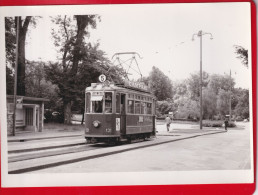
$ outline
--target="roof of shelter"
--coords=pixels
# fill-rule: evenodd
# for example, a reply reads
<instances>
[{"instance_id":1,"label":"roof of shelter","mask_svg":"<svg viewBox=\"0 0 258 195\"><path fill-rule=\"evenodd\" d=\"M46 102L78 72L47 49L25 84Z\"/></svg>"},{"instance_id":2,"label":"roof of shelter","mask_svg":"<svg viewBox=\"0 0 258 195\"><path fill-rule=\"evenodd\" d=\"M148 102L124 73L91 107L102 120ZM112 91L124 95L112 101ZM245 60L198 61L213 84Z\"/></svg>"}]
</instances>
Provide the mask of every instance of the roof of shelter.
<instances>
[{"instance_id":1,"label":"roof of shelter","mask_svg":"<svg viewBox=\"0 0 258 195\"><path fill-rule=\"evenodd\" d=\"M25 96L21 96L17 95L16 98L17 99L23 98L22 99L24 100L33 101L37 101L46 102L50 100L46 98L29 97ZM7 95L7 99L12 99L15 97L12 95Z\"/></svg>"}]
</instances>

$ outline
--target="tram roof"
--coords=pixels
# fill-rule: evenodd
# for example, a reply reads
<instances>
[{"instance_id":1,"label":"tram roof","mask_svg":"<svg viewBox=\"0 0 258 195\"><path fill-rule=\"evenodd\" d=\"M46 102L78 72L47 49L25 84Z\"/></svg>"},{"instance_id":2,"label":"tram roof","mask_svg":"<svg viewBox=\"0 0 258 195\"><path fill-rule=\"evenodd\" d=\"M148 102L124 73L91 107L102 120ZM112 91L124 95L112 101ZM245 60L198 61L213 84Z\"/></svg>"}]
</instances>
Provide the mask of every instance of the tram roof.
<instances>
[{"instance_id":1,"label":"tram roof","mask_svg":"<svg viewBox=\"0 0 258 195\"><path fill-rule=\"evenodd\" d=\"M128 91L128 90L132 92L137 92L146 93L150 95L154 95L151 92L146 90L134 88L132 87L126 86L122 84L110 84L106 85L108 84L98 83L91 83L91 86L86 88L86 91L100 91L105 90L118 91L116 90L123 91Z\"/></svg>"}]
</instances>

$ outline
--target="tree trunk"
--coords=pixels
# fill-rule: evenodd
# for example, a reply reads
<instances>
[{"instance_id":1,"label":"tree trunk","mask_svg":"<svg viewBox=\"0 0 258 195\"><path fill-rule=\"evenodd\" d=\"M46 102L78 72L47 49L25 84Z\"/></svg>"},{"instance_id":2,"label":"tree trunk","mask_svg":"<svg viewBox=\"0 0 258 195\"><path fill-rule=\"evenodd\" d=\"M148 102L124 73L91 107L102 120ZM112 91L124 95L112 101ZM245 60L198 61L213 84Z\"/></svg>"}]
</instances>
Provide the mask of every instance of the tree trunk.
<instances>
[{"instance_id":1,"label":"tree trunk","mask_svg":"<svg viewBox=\"0 0 258 195\"><path fill-rule=\"evenodd\" d=\"M22 21L20 16L19 19L19 34L18 53L18 59L17 76L17 95L21 95L24 96L26 95L25 86L25 47L26 35L31 18L31 16L27 16L29 17L26 17L24 22L22 26Z\"/></svg>"},{"instance_id":2,"label":"tree trunk","mask_svg":"<svg viewBox=\"0 0 258 195\"><path fill-rule=\"evenodd\" d=\"M71 101L65 101L64 104L64 124L71 124L71 114L72 116L71 111Z\"/></svg>"},{"instance_id":3,"label":"tree trunk","mask_svg":"<svg viewBox=\"0 0 258 195\"><path fill-rule=\"evenodd\" d=\"M84 109L81 109L82 118L81 125L83 125L84 119Z\"/></svg>"},{"instance_id":4,"label":"tree trunk","mask_svg":"<svg viewBox=\"0 0 258 195\"><path fill-rule=\"evenodd\" d=\"M76 40L73 52L73 65L71 69L71 76L75 76L77 72L79 61L80 61L82 56L81 55L81 51L83 47L82 47L84 43L83 42L83 38L85 34L85 29L89 21L89 19L87 15L78 15L77 17L76 15L77 25L77 29L78 27L76 38Z\"/></svg>"}]
</instances>

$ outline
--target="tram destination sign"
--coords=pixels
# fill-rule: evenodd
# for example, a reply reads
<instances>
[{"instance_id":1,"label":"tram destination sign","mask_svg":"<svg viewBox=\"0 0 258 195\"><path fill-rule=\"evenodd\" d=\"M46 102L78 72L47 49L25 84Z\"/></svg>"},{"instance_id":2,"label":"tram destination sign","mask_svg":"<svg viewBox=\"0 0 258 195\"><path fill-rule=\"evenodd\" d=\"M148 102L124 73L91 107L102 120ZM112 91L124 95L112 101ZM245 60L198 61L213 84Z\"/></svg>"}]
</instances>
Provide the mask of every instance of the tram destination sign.
<instances>
[{"instance_id":1,"label":"tram destination sign","mask_svg":"<svg viewBox=\"0 0 258 195\"><path fill-rule=\"evenodd\" d=\"M137 82L133 81L125 80L124 84L126 87L130 87L139 89L143 90L148 91L148 85L147 87L144 83L140 82Z\"/></svg>"}]
</instances>

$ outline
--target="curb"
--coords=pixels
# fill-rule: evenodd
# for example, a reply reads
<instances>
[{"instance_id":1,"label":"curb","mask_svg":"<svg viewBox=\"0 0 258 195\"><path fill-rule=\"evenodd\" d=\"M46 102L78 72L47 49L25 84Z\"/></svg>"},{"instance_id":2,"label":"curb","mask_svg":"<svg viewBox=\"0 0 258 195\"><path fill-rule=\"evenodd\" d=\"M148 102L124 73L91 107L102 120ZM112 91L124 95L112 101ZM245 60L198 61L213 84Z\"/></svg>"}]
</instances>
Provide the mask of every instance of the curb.
<instances>
[{"instance_id":1,"label":"curb","mask_svg":"<svg viewBox=\"0 0 258 195\"><path fill-rule=\"evenodd\" d=\"M21 138L11 139L6 142L24 142L33 140L37 140L50 139L58 138L71 137L76 137L83 136L83 134L80 134L76 135L63 135L55 136L39 137L23 138Z\"/></svg>"}]
</instances>

